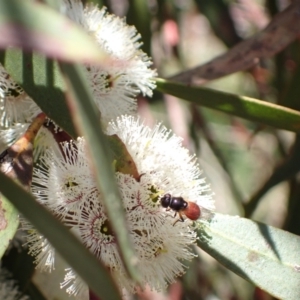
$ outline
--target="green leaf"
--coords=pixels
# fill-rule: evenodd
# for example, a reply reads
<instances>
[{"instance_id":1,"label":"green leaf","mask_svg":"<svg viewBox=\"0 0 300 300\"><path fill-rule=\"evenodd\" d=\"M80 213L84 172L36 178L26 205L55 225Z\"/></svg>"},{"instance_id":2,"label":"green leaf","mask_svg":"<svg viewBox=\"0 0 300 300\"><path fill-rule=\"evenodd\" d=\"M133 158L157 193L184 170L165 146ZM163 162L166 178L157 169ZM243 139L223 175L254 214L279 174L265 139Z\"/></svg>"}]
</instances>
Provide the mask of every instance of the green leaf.
<instances>
[{"instance_id":1,"label":"green leaf","mask_svg":"<svg viewBox=\"0 0 300 300\"><path fill-rule=\"evenodd\" d=\"M112 158L111 149L109 148L107 139L101 129L99 112L95 104L83 71L79 66L67 64L60 64L65 75L69 93L68 98L73 113L74 121L79 130L85 138L90 151L92 162L95 168L95 173L98 186L102 193L105 205L111 225L116 236L125 267L132 278L138 281L139 277L138 272L136 268L137 260L131 240L128 232L123 205L116 182L111 162L113 161Z\"/></svg>"},{"instance_id":2,"label":"green leaf","mask_svg":"<svg viewBox=\"0 0 300 300\"><path fill-rule=\"evenodd\" d=\"M107 56L99 47L92 37L81 28L66 17L47 6L39 2L33 1L27 1L11 0L9 1L0 1L0 48L5 48L13 46L29 50L34 50L43 53L49 57L56 58L61 60L82 62L87 63L96 63L101 64L106 60Z\"/></svg>"},{"instance_id":3,"label":"green leaf","mask_svg":"<svg viewBox=\"0 0 300 300\"><path fill-rule=\"evenodd\" d=\"M157 89L164 93L166 93L202 106L217 110L255 122L257 122L277 128L296 132L300 132L300 112L289 108L252 98L223 92L202 87L189 86L161 79L156 79Z\"/></svg>"},{"instance_id":4,"label":"green leaf","mask_svg":"<svg viewBox=\"0 0 300 300\"><path fill-rule=\"evenodd\" d=\"M127 10L126 20L127 24L134 24L134 25L138 32L143 38L143 42L141 46L141 49L149 55L150 55L151 51L151 42L152 36L151 25L152 21L151 17L152 17L149 9L149 5L147 1L133 0L129 0L128 11Z\"/></svg>"},{"instance_id":5,"label":"green leaf","mask_svg":"<svg viewBox=\"0 0 300 300\"><path fill-rule=\"evenodd\" d=\"M300 237L282 230L261 223L238 217L215 214L211 221L208 225L203 224L198 232L199 237L198 246L211 255L222 264L235 273L276 297L283 299L300 299Z\"/></svg>"},{"instance_id":6,"label":"green leaf","mask_svg":"<svg viewBox=\"0 0 300 300\"><path fill-rule=\"evenodd\" d=\"M34 197L21 186L0 172L0 189L3 194L23 215L27 219L34 225L37 230L43 234L61 255L98 296L102 299L109 299L113 300L118 299L122 299L108 271L78 240L78 239L49 212L41 205L35 201Z\"/></svg>"},{"instance_id":7,"label":"green leaf","mask_svg":"<svg viewBox=\"0 0 300 300\"><path fill-rule=\"evenodd\" d=\"M0 258L2 257L15 233L19 225L18 212L10 202L6 200L6 198L1 195L0 196Z\"/></svg>"}]
</instances>

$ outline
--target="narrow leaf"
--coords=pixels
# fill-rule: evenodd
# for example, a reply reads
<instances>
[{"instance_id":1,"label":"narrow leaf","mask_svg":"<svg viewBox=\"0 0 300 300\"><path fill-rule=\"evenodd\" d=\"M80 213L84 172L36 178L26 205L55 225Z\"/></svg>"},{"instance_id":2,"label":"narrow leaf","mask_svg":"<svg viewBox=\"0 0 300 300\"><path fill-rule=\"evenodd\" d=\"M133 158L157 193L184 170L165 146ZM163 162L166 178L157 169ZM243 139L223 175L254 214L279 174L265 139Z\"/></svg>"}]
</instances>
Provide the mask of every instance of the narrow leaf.
<instances>
[{"instance_id":1,"label":"narrow leaf","mask_svg":"<svg viewBox=\"0 0 300 300\"><path fill-rule=\"evenodd\" d=\"M157 89L163 92L183 99L199 105L227 113L239 117L255 122L257 122L277 128L296 132L300 132L300 112L289 108L253 98L223 92L202 87L194 87L168 81L161 79L156 79Z\"/></svg>"},{"instance_id":2,"label":"narrow leaf","mask_svg":"<svg viewBox=\"0 0 300 300\"><path fill-rule=\"evenodd\" d=\"M23 215L27 219L35 226L37 230L47 237L47 238L52 245L89 286L102 299L109 299L113 300L121 298L108 270L81 244L76 237L41 205L37 202L31 194L25 191L23 187L16 183L1 172L0 173L0 191Z\"/></svg>"},{"instance_id":3,"label":"narrow leaf","mask_svg":"<svg viewBox=\"0 0 300 300\"><path fill-rule=\"evenodd\" d=\"M91 154L91 158L95 168L96 177L98 186L102 193L108 215L119 245L121 255L125 266L130 276L137 281L139 277L136 268L137 259L133 247L127 228L123 205L119 193L112 167L112 155L106 138L102 132L100 124L100 118L98 109L97 109L82 70L77 66L66 64L62 64L62 69L66 77L66 81L69 87L70 94L68 94L68 99L74 115L74 121L78 128L85 138Z\"/></svg>"},{"instance_id":4,"label":"narrow leaf","mask_svg":"<svg viewBox=\"0 0 300 300\"><path fill-rule=\"evenodd\" d=\"M50 57L68 61L78 61L88 63L105 63L106 55L98 46L91 36L78 26L66 17L47 6L37 1L29 1L12 0L8 1L0 1L0 48L5 48L13 46L22 48L28 50L34 50L45 54Z\"/></svg>"},{"instance_id":5,"label":"narrow leaf","mask_svg":"<svg viewBox=\"0 0 300 300\"><path fill-rule=\"evenodd\" d=\"M198 232L199 238L198 245L222 264L232 271L276 297L287 300L300 299L300 237L282 230L261 223L238 217L227 216L216 213L208 225L203 225Z\"/></svg>"}]
</instances>

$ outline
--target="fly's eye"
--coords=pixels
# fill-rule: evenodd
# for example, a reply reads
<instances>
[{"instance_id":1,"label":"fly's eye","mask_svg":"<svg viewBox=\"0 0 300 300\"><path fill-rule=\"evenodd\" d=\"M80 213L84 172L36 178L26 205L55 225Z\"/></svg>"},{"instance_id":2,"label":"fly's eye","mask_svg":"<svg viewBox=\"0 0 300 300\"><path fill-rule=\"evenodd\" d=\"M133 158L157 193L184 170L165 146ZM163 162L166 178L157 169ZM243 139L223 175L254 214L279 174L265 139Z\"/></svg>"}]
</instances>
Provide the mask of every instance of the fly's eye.
<instances>
[{"instance_id":1,"label":"fly's eye","mask_svg":"<svg viewBox=\"0 0 300 300\"><path fill-rule=\"evenodd\" d=\"M168 208L170 204L172 198L170 194L166 194L162 197L161 197L160 201L162 206L165 208Z\"/></svg>"}]
</instances>

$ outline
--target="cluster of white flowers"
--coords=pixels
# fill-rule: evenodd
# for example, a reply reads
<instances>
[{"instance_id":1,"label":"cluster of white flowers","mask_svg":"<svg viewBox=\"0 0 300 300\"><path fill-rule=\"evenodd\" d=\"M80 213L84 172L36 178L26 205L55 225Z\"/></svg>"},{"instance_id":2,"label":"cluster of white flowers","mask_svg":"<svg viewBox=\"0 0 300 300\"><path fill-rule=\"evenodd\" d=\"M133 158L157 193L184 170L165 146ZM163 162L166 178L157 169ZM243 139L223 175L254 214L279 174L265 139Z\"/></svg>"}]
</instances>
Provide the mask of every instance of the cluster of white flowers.
<instances>
[{"instance_id":1,"label":"cluster of white flowers","mask_svg":"<svg viewBox=\"0 0 300 300\"><path fill-rule=\"evenodd\" d=\"M152 129L142 124L136 115L136 98L139 92L151 97L156 72L150 69L151 61L140 49L139 35L134 27L126 25L125 20L111 15L91 4L85 7L77 0L65 0L62 12L85 29L111 57L112 64L107 70L89 65L85 67L94 98L101 115L103 129L107 135L116 135L123 143L130 155L140 175L139 179L116 171L115 176L123 203L130 236L138 258L137 266L141 275L140 282L142 287L147 285L156 290L163 290L179 276L185 272L184 261L191 260L194 256L191 246L197 239L193 221L187 219L174 225L174 212L163 208L160 201L161 197L167 193L198 206L201 213L199 217L204 220L213 208L213 202L209 187L203 179L195 157L182 147L181 140L160 124ZM109 269L121 288L129 292L135 292L137 287L127 276L118 249L115 236L110 224L102 198L101 192L97 189L92 169L89 163L87 147L84 137L58 144L44 127L36 140L39 158L33 172L32 191L38 201L45 206L73 232L77 235L85 246ZM8 144L5 131L13 127L25 126L39 113L39 109L23 90L12 82L4 70L0 74L1 125L0 142ZM28 232L27 241L30 253L35 256L38 269L51 271L54 267L55 250L43 236L35 230L29 222L22 220L23 229ZM70 294L80 297L86 293L87 287L72 269L68 269L64 282L60 285ZM12 89L19 91L19 96L11 98L7 92Z\"/></svg>"},{"instance_id":2,"label":"cluster of white flowers","mask_svg":"<svg viewBox=\"0 0 300 300\"><path fill-rule=\"evenodd\" d=\"M186 269L182 261L192 259L194 255L189 246L195 242L196 236L191 221L179 222L174 226L173 212L166 212L160 204L159 197L167 192L184 197L197 204L204 210L209 210L213 209L209 188L201 178L201 174L195 160L181 145L181 139L171 134L167 129L158 124L153 130L141 124L135 117L123 116L108 125L107 133L111 135L116 134L122 141L136 164L138 173L142 175L139 181L127 174L116 172L116 178L125 210L129 230L138 258L138 267L141 274L141 283L157 290L162 290ZM76 233L91 252L95 254L112 272L122 287L131 292L135 292L135 286L127 277L118 250L115 237L110 225L103 203L101 194L97 189L87 158L86 146L83 138L62 145L63 152L60 154L49 148L41 158L39 166L34 169L32 191L40 203L46 206L68 226L72 232ZM38 263L43 262L40 267L49 269L53 268L53 257L54 249L36 232L30 228L31 236L29 243L30 250L38 256ZM73 272L69 271L62 286L67 286L69 292L77 294L80 289L70 278L78 279Z\"/></svg>"},{"instance_id":3,"label":"cluster of white flowers","mask_svg":"<svg viewBox=\"0 0 300 300\"><path fill-rule=\"evenodd\" d=\"M90 35L94 37L103 50L111 57L111 62L108 69L87 65L87 73L96 103L101 113L102 120L105 124L111 120L121 115L127 114L132 115L136 114L136 96L141 92L145 95L152 96L152 90L155 86L154 83L155 71L149 68L152 64L150 59L140 48L140 36L136 31L135 27L127 25L124 19L106 13L105 7L100 10L92 4L88 4L85 8L80 1L72 0L64 0L66 5L65 12L71 19L82 26Z\"/></svg>"}]
</instances>

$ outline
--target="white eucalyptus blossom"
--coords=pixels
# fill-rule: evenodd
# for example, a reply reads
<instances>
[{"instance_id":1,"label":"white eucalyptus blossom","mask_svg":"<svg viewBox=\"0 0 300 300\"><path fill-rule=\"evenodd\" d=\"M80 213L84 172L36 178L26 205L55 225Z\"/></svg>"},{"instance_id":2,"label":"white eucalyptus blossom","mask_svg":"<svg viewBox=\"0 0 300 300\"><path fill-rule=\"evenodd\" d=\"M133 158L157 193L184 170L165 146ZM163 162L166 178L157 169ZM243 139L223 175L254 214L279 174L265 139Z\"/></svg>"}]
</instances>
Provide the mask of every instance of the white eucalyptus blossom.
<instances>
[{"instance_id":1,"label":"white eucalyptus blossom","mask_svg":"<svg viewBox=\"0 0 300 300\"><path fill-rule=\"evenodd\" d=\"M86 201L87 203L85 207L81 211L81 215L74 215L70 223L76 225L71 228L77 233L85 246L109 269L118 269L122 268L122 261L118 252L117 242L102 204L102 200L99 192L93 195Z\"/></svg>"},{"instance_id":2,"label":"white eucalyptus blossom","mask_svg":"<svg viewBox=\"0 0 300 300\"><path fill-rule=\"evenodd\" d=\"M60 288L66 288L66 292L70 295L71 295L77 298L76 299L80 300L84 300L88 299L89 295L89 289L88 287L82 279L70 268L66 269L67 272L64 278L64 281L61 283Z\"/></svg>"},{"instance_id":3,"label":"white eucalyptus blossom","mask_svg":"<svg viewBox=\"0 0 300 300\"><path fill-rule=\"evenodd\" d=\"M35 103L26 93L11 77L7 72L4 67L0 63L0 128L8 128L12 125L19 123L23 124L26 123L30 123L36 115L38 115L41 111L39 107Z\"/></svg>"},{"instance_id":4,"label":"white eucalyptus blossom","mask_svg":"<svg viewBox=\"0 0 300 300\"><path fill-rule=\"evenodd\" d=\"M182 146L182 139L160 124L158 124L152 129L140 123L139 119L129 116L122 116L115 121L110 123L106 132L110 135L116 134L122 140L133 159L137 167L139 174L143 174L142 178L148 176L152 186L163 193L169 193L175 196L180 196L195 203L205 210L210 211L214 209L214 203L212 200L212 196L209 185L206 184L200 167L195 156L191 156L188 150Z\"/></svg>"},{"instance_id":5,"label":"white eucalyptus blossom","mask_svg":"<svg viewBox=\"0 0 300 300\"><path fill-rule=\"evenodd\" d=\"M95 188L94 180L89 167L86 153L85 152L85 143L83 139L79 139L77 143L61 143L61 150L57 147L50 147L45 150L43 155L41 155L40 161L37 166L33 171L32 188L32 193L37 197L38 201L50 209L61 218L64 218L69 212L81 214L81 208L84 204L86 199Z\"/></svg>"},{"instance_id":6,"label":"white eucalyptus blossom","mask_svg":"<svg viewBox=\"0 0 300 300\"><path fill-rule=\"evenodd\" d=\"M0 299L7 300L29 300L29 296L23 295L22 294L18 289L17 284L15 280L11 279L11 275L8 271L1 267L0 272Z\"/></svg>"},{"instance_id":7,"label":"white eucalyptus blossom","mask_svg":"<svg viewBox=\"0 0 300 300\"><path fill-rule=\"evenodd\" d=\"M26 245L29 249L28 253L35 257L36 268L42 271L50 272L54 270L55 262L55 248L49 243L47 239L36 230L32 224L22 217L21 216L20 221L22 229L27 234L25 238L26 242L24 246Z\"/></svg>"},{"instance_id":8,"label":"white eucalyptus blossom","mask_svg":"<svg viewBox=\"0 0 300 300\"><path fill-rule=\"evenodd\" d=\"M12 125L8 128L0 129L0 154L10 146L24 134L27 129L29 125L29 123L21 124L22 123L17 123L13 125Z\"/></svg>"},{"instance_id":9,"label":"white eucalyptus blossom","mask_svg":"<svg viewBox=\"0 0 300 300\"><path fill-rule=\"evenodd\" d=\"M150 59L140 48L141 44L140 37L135 28L126 24L125 20L113 15L107 13L105 8L100 9L91 3L84 7L80 0L65 0L65 14L70 17L73 21L81 25L96 41L101 49L107 53L110 59L110 63L108 67L103 66L101 67L87 65L87 73L96 103L101 113L104 124L120 115L125 114L136 114L136 96L141 92L145 95L152 96L152 90L155 86L154 79L156 75L156 71L149 69L152 64Z\"/></svg>"},{"instance_id":10,"label":"white eucalyptus blossom","mask_svg":"<svg viewBox=\"0 0 300 300\"><path fill-rule=\"evenodd\" d=\"M121 172L116 172L115 176L123 204L130 237L136 252L138 261L137 266L141 275L140 280L142 287L148 285L153 289L160 291L164 289L186 270L184 262L192 259L194 255L191 249L197 238L193 221L187 219L183 222L177 222L174 226L174 211L169 212L164 209L160 202L161 197L167 193L182 197L200 207L201 212L210 212L214 207L210 190L204 179L194 156L190 155L188 151L182 147L181 140L160 124L152 129L141 124L138 119L128 116L123 116L110 123L107 129L109 135L116 135L121 139L131 156L140 176L138 179ZM127 276L118 251L115 236L106 213L102 196L94 181L90 167L84 139L80 137L78 140L62 144L60 156L50 148L41 156L41 164L34 170L33 181L34 185L32 189L39 202L44 204L56 214L80 238L83 243L110 271L115 278L121 288L131 293L135 292L137 287ZM69 270L62 285L70 294L75 295L79 293L81 282L74 272ZM69 205L70 199L79 199L80 205ZM200 220L206 221L208 214L200 214Z\"/></svg>"},{"instance_id":11,"label":"white eucalyptus blossom","mask_svg":"<svg viewBox=\"0 0 300 300\"><path fill-rule=\"evenodd\" d=\"M39 129L39 130L35 139L33 157L35 162L39 160L40 156L47 150L45 149L51 148L56 149L57 154L59 154L60 150L59 151L59 146L52 133L47 127L43 126Z\"/></svg>"}]
</instances>

